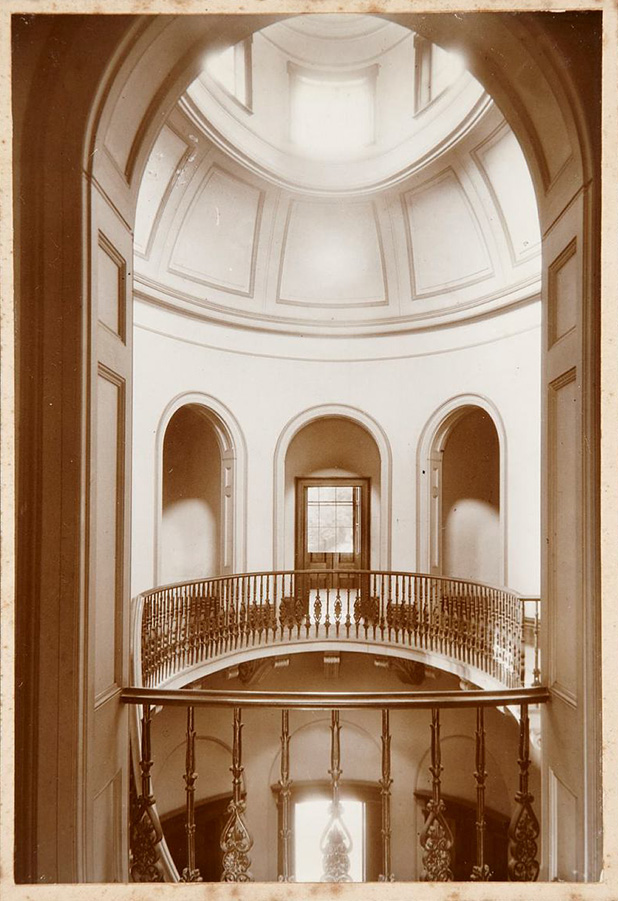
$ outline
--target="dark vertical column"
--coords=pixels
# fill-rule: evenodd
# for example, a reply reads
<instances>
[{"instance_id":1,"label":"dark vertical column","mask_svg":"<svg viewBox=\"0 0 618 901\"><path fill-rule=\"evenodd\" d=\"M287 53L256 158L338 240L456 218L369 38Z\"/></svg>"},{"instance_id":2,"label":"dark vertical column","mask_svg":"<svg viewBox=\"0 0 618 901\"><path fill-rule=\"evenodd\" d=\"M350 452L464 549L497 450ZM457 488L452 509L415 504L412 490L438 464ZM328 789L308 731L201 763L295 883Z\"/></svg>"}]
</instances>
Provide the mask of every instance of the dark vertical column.
<instances>
[{"instance_id":1,"label":"dark vertical column","mask_svg":"<svg viewBox=\"0 0 618 901\"><path fill-rule=\"evenodd\" d=\"M186 787L186 822L185 826L187 838L187 866L183 871L181 881L186 882L201 882L200 870L196 868L195 853L195 808L194 804L195 794L195 783L197 776L195 769L195 741L196 735L194 727L194 708L190 706L187 710L187 731L186 766L184 778Z\"/></svg>"},{"instance_id":2,"label":"dark vertical column","mask_svg":"<svg viewBox=\"0 0 618 901\"><path fill-rule=\"evenodd\" d=\"M291 786L289 756L289 744L290 740L289 729L289 710L282 710L281 743L281 760L279 786L280 790L281 817L280 846L281 870L278 881L285 882L290 882L292 877L292 870L290 858L292 831L290 827L291 818L290 814Z\"/></svg>"},{"instance_id":3,"label":"dark vertical column","mask_svg":"<svg viewBox=\"0 0 618 901\"><path fill-rule=\"evenodd\" d=\"M253 877L250 871L250 859L248 853L252 849L253 841L248 831L242 815L245 809L245 803L242 799L242 746L241 737L242 725L240 708L235 707L233 717L233 750L231 770L232 774L232 797L228 809L230 815L223 829L221 839L222 861L223 869L221 881L226 882L253 882Z\"/></svg>"},{"instance_id":4,"label":"dark vertical column","mask_svg":"<svg viewBox=\"0 0 618 901\"><path fill-rule=\"evenodd\" d=\"M441 795L441 774L442 770L440 744L440 716L438 708L433 708L431 728L431 759L430 772L432 776L432 796L427 805L427 818L420 837L420 842L423 849L423 871L422 881L453 881L451 865L451 850L453 846L453 837L444 815L445 805Z\"/></svg>"},{"instance_id":5,"label":"dark vertical column","mask_svg":"<svg viewBox=\"0 0 618 901\"><path fill-rule=\"evenodd\" d=\"M477 842L476 853L476 865L472 868L471 881L490 881L492 874L489 867L485 862L485 832L486 828L485 815L485 782L487 774L485 770L485 745L484 712L483 707L477 707L476 739L476 769L474 774L477 786L476 838Z\"/></svg>"},{"instance_id":6,"label":"dark vertical column","mask_svg":"<svg viewBox=\"0 0 618 901\"><path fill-rule=\"evenodd\" d=\"M386 708L382 713L382 771L380 783L381 791L381 828L383 859L382 873L378 881L394 882L394 876L391 870L392 863L391 858L391 823L390 819L391 811L391 787L392 783L391 772L391 751L390 746L391 742L389 718L389 712Z\"/></svg>"},{"instance_id":7,"label":"dark vertical column","mask_svg":"<svg viewBox=\"0 0 618 901\"><path fill-rule=\"evenodd\" d=\"M508 865L509 881L536 881L539 873L538 848L537 842L540 830L539 822L532 807L534 797L529 791L529 769L530 765L529 748L529 727L528 704L522 704L520 719L519 754L519 789L515 797L516 807L509 828L509 850Z\"/></svg>"}]
</instances>

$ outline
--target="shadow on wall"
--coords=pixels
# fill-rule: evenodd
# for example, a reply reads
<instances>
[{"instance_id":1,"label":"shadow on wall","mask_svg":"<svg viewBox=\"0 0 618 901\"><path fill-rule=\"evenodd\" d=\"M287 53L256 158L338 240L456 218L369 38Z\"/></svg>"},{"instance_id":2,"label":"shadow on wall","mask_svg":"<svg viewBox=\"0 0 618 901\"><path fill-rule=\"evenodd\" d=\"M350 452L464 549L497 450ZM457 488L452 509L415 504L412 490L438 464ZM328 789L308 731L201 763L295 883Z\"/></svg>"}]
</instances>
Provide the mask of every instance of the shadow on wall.
<instances>
[{"instance_id":1,"label":"shadow on wall","mask_svg":"<svg viewBox=\"0 0 618 901\"><path fill-rule=\"evenodd\" d=\"M500 452L498 435L490 416L484 410L474 409L454 424L447 439L442 462L442 522L443 574L480 581L495 585L501 584L500 509Z\"/></svg>"},{"instance_id":2,"label":"shadow on wall","mask_svg":"<svg viewBox=\"0 0 618 901\"><path fill-rule=\"evenodd\" d=\"M188 405L175 412L166 429L163 451L162 519L161 538L161 562L160 579L162 584L219 575L221 562L221 453L215 432L211 424L196 405Z\"/></svg>"}]
</instances>

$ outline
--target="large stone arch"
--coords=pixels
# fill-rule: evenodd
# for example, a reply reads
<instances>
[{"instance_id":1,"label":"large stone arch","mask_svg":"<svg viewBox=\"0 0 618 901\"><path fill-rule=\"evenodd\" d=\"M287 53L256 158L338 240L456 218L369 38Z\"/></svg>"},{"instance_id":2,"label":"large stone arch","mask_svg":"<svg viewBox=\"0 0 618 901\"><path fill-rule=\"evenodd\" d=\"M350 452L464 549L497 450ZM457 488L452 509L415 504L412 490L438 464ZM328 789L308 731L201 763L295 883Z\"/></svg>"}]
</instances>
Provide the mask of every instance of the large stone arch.
<instances>
[{"instance_id":1,"label":"large stone arch","mask_svg":"<svg viewBox=\"0 0 618 901\"><path fill-rule=\"evenodd\" d=\"M130 448L132 223L142 168L166 113L193 74L208 39L237 40L277 17L97 16L35 16L17 28L15 115L17 234L21 262L16 274L17 316L20 329L19 518L17 637L18 879L43 882L104 881L126 878L127 719L118 695L128 673L128 539L130 527L130 461L121 447ZM543 234L544 367L544 658L553 700L544 717L545 799L543 815L544 845L544 877L596 879L600 870L599 731L598 452L598 255L599 189L597 117L599 42L590 54L580 52L570 24L548 15L479 14L391 16L439 43L464 49L473 72L494 96L522 145L536 188ZM105 288L101 259L117 267L118 336L110 338L99 326L98 302ZM100 524L112 515L107 492L111 483L118 516L111 557ZM114 860L97 853L113 836L121 837ZM103 585L114 597L112 616L102 605ZM573 292L563 294L560 273L568 273ZM573 829L557 829L567 816Z\"/></svg>"}]
</instances>

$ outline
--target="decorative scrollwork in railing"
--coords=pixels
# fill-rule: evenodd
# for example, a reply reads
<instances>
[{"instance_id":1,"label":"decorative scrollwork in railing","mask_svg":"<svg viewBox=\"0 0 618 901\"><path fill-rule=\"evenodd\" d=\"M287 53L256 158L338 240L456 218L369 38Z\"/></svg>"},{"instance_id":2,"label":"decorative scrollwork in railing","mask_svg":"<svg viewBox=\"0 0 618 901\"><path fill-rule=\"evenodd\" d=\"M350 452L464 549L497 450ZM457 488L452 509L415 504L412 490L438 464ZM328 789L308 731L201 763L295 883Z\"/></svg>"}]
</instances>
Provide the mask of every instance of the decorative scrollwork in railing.
<instances>
[{"instance_id":1,"label":"decorative scrollwork in railing","mask_svg":"<svg viewBox=\"0 0 618 901\"><path fill-rule=\"evenodd\" d=\"M131 786L131 852L130 869L132 881L197 881L199 877L194 851L201 838L195 834L194 793L196 778L194 708L233 709L232 797L221 839L223 882L252 882L249 854L254 843L244 820L245 804L242 779L241 708L281 710L280 818L281 881L293 881L294 818L290 809L291 776L290 765L290 710L328 710L331 715L331 779L332 803L321 843L323 881L350 881L350 852L354 850L340 802L341 758L339 710L371 710L382 713L382 760L380 786L382 805L382 881L392 881L390 794L392 786L390 752L391 733L389 711L431 711L431 758L432 794L427 806L427 818L420 837L425 881L449 881L453 879L453 836L448 825L441 786L440 711L444 709L476 710L477 854L471 880L484 880L490 876L484 855L485 812L485 734L483 709L521 706L520 735L518 760L520 781L515 799L518 806L509 831L509 879L534 881L538 876L537 843L539 828L528 789L529 754L528 749L528 705L548 702L548 689L540 686L514 689L455 691L348 692L260 691L205 689L172 689L124 688L120 700L142 708L138 781L141 774L141 795L132 777ZM162 850L167 850L155 807L150 774L153 763L150 731L152 710L157 706L187 707L185 775L186 802L187 867L182 877L173 865L164 868Z\"/></svg>"},{"instance_id":2,"label":"decorative scrollwork in railing","mask_svg":"<svg viewBox=\"0 0 618 901\"><path fill-rule=\"evenodd\" d=\"M430 770L432 777L432 797L427 804L427 818L420 836L420 842L423 849L423 881L441 882L454 880L451 865L451 852L453 845L453 836L444 815L445 805L441 795L441 773L443 768L441 763L439 710L434 708L432 712L431 735L431 761Z\"/></svg>"},{"instance_id":3,"label":"decorative scrollwork in railing","mask_svg":"<svg viewBox=\"0 0 618 901\"><path fill-rule=\"evenodd\" d=\"M130 862L129 869L132 882L164 882L164 875L157 847L163 835L158 827L158 821L151 815L152 807L144 801L143 797L138 797L132 772L130 786Z\"/></svg>"},{"instance_id":4,"label":"decorative scrollwork in railing","mask_svg":"<svg viewBox=\"0 0 618 901\"><path fill-rule=\"evenodd\" d=\"M155 688L182 672L238 650L280 643L328 639L381 642L416 649L471 666L510 688L521 686L523 677L523 601L513 592L463 580L419 574L370 571L286 571L237 575L196 581L154 589L139 596L141 632L136 638L140 654L142 685Z\"/></svg>"},{"instance_id":5,"label":"decorative scrollwork in railing","mask_svg":"<svg viewBox=\"0 0 618 901\"><path fill-rule=\"evenodd\" d=\"M222 852L222 882L253 882L253 877L250 871L250 863L249 852L253 845L253 840L245 824L243 817L245 806L241 792L243 771L241 733L242 728L240 708L234 707L233 729L232 780L232 799L228 807L229 817L223 829L220 844Z\"/></svg>"},{"instance_id":6,"label":"decorative scrollwork in railing","mask_svg":"<svg viewBox=\"0 0 618 901\"><path fill-rule=\"evenodd\" d=\"M515 796L516 808L509 827L509 852L508 865L509 881L537 881L540 867L537 857L540 826L532 806L534 798L529 789L529 769L530 765L529 748L529 725L528 704L521 704L519 747L519 790Z\"/></svg>"},{"instance_id":7,"label":"decorative scrollwork in railing","mask_svg":"<svg viewBox=\"0 0 618 901\"><path fill-rule=\"evenodd\" d=\"M151 736L151 718L152 710L150 704L144 703L141 728L140 779L142 792L138 795L134 777L131 772L130 787L130 872L132 882L164 882L164 875L160 855L160 846L163 836L161 825L154 806L155 800L152 791L151 773L152 763Z\"/></svg>"}]
</instances>

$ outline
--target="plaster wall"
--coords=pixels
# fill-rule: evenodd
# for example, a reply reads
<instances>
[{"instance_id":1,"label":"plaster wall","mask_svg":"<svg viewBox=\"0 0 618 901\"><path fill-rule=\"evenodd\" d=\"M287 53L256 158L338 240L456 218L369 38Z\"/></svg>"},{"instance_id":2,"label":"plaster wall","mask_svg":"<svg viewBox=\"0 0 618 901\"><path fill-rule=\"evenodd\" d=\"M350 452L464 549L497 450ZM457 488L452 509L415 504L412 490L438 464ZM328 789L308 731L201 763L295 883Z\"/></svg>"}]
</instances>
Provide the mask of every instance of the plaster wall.
<instances>
[{"instance_id":1,"label":"plaster wall","mask_svg":"<svg viewBox=\"0 0 618 901\"><path fill-rule=\"evenodd\" d=\"M434 412L448 400L461 394L486 397L500 413L505 429L506 496L503 500L506 519L506 555L509 587L532 596L539 591L540 351L539 307L535 303L480 322L437 331L386 338L344 340L247 333L189 319L172 312L136 302L135 367L132 594L153 586L157 478L161 469L156 457L156 436L164 409L180 394L201 391L219 400L236 418L247 447L246 498L247 571L266 570L273 566L274 497L274 456L278 440L288 423L308 409L335 404L372 416L386 435L391 455L391 483L380 488L391 493L390 559L379 560L382 567L414 571L416 564L417 497L417 453L421 432Z\"/></svg>"}]
</instances>

